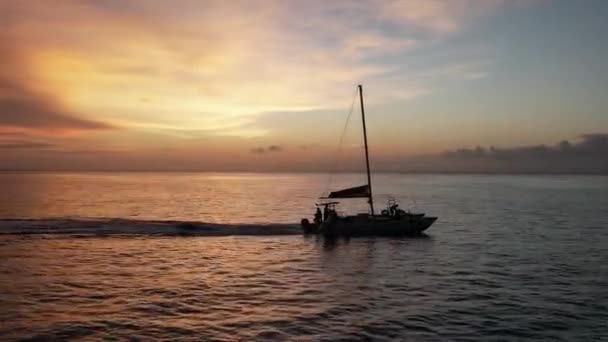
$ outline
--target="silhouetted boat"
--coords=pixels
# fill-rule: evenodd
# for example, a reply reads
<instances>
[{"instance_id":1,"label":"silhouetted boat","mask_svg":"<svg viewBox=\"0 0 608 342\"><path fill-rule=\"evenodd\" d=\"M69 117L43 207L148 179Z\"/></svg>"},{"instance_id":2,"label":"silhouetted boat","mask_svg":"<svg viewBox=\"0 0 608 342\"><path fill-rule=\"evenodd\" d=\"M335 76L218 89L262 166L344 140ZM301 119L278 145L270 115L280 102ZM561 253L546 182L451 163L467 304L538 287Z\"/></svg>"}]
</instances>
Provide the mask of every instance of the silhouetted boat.
<instances>
[{"instance_id":1,"label":"silhouetted boat","mask_svg":"<svg viewBox=\"0 0 608 342\"><path fill-rule=\"evenodd\" d=\"M360 102L363 131L367 177L367 184L331 192L328 196L320 198L322 203L317 204L317 213L313 224L307 219L302 219L301 224L306 234L322 234L326 236L384 236L417 235L429 228L437 219L437 217L430 217L422 213L411 213L398 208L397 202L390 200L387 208L381 211L380 215L375 215L372 193L372 187L368 147L362 86L358 85L358 90ZM341 198L367 198L370 208L369 213L362 213L355 215L340 216L335 209L339 202L326 200ZM320 207L324 208L321 214Z\"/></svg>"}]
</instances>

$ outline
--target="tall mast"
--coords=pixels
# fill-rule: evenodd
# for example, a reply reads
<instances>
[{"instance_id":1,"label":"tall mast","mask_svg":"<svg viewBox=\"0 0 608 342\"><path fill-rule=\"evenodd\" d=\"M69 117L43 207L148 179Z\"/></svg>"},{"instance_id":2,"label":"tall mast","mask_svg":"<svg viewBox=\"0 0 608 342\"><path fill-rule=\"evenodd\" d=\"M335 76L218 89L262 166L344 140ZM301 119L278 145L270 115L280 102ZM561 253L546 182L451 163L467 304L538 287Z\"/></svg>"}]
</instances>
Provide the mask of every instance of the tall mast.
<instances>
[{"instance_id":1,"label":"tall mast","mask_svg":"<svg viewBox=\"0 0 608 342\"><path fill-rule=\"evenodd\" d=\"M372 217L374 215L374 211L372 191L371 176L369 158L368 146L366 128L365 113L364 109L362 85L358 85L359 94L360 98L361 113L362 117L363 132L365 151L366 167L367 173L367 177L369 192L369 203Z\"/></svg>"}]
</instances>

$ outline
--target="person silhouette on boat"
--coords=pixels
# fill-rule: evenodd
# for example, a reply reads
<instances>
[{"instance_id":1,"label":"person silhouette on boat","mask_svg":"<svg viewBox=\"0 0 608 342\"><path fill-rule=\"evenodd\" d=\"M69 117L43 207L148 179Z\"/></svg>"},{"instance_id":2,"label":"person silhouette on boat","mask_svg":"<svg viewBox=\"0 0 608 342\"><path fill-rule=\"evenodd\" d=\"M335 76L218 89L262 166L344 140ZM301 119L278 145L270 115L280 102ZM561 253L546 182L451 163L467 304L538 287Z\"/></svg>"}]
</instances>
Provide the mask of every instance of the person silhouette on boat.
<instances>
[{"instance_id":1,"label":"person silhouette on boat","mask_svg":"<svg viewBox=\"0 0 608 342\"><path fill-rule=\"evenodd\" d=\"M391 205L389 208L390 216L396 216L398 211L398 204L394 203L396 204Z\"/></svg>"},{"instance_id":2,"label":"person silhouette on boat","mask_svg":"<svg viewBox=\"0 0 608 342\"><path fill-rule=\"evenodd\" d=\"M323 217L323 215L319 207L317 207L316 210L314 217L314 223L318 225L322 223Z\"/></svg>"},{"instance_id":3,"label":"person silhouette on boat","mask_svg":"<svg viewBox=\"0 0 608 342\"><path fill-rule=\"evenodd\" d=\"M329 219L330 211L330 210L327 204L326 206L325 204L323 212L323 221L327 221Z\"/></svg>"}]
</instances>

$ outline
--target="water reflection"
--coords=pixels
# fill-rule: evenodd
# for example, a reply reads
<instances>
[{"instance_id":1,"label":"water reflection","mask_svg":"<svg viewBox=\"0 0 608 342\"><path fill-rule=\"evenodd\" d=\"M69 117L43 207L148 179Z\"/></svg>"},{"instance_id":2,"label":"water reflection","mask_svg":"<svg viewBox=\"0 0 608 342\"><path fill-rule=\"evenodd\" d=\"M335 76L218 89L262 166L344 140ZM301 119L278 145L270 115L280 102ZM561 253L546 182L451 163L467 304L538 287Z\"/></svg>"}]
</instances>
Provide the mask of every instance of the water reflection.
<instances>
[{"instance_id":1,"label":"water reflection","mask_svg":"<svg viewBox=\"0 0 608 342\"><path fill-rule=\"evenodd\" d=\"M39 213L39 208L48 208L54 206L55 199L49 199L47 195L54 182L54 177L42 176L38 173L0 172L0 203L0 218L31 217L36 217Z\"/></svg>"},{"instance_id":2,"label":"water reflection","mask_svg":"<svg viewBox=\"0 0 608 342\"><path fill-rule=\"evenodd\" d=\"M78 231L48 235L0 234L0 339L34 338L41 340L88 339L139 339L254 340L258 339L435 340L606 340L606 307L601 299L608 282L601 272L608 252L605 209L608 205L607 183L583 177L561 180L539 177L468 177L379 175L377 193L395 192L414 195L440 215L440 220L429 232L430 238L368 238L325 240L317 237L283 236L157 237L145 232L119 237L80 236L83 227L71 227ZM57 216L70 215L124 217L136 215L198 221L299 222L302 212L319 193L317 175L285 176L282 188L276 186L276 177L213 177L205 174L120 176L78 174L53 178L3 178L9 190L0 192L0 216L18 215ZM35 198L32 183L42 187ZM11 206L21 190L26 193Z\"/></svg>"},{"instance_id":3,"label":"water reflection","mask_svg":"<svg viewBox=\"0 0 608 342\"><path fill-rule=\"evenodd\" d=\"M327 240L304 236L188 238L173 237L41 238L3 236L0 245L0 290L2 297L0 315L0 337L12 339L30 337L41 339L93 338L97 339L130 338L144 339L175 338L220 339L383 339L408 338L417 339L457 339L466 331L477 331L480 341L499 332L506 340L522 335L541 339L559 333L559 327L534 330L528 323L531 316L551 313L567 315L562 320L581 324L580 318L601 313L585 304L586 294L566 290L573 283L591 288L607 286L594 278L594 270L581 262L575 274L564 273L560 268L536 266L534 272L526 272L526 282L518 282L518 270L505 271L513 262L532 256L505 254L491 262L479 264L477 260L487 260L493 256L491 249L471 250L469 245L433 238L379 238ZM596 325L582 323L580 332L597 332ZM552 304L556 297L570 303L566 310ZM552 295L539 296L538 288ZM571 256L570 263L578 262Z\"/></svg>"}]
</instances>

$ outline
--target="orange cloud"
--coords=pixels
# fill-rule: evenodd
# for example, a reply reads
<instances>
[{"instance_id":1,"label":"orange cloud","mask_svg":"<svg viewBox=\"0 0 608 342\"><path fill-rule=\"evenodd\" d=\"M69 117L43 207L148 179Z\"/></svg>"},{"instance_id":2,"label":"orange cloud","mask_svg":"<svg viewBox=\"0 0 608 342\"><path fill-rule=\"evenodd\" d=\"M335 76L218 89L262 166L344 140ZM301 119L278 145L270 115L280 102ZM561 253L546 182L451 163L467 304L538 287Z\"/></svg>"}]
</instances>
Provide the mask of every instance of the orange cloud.
<instances>
[{"instance_id":1,"label":"orange cloud","mask_svg":"<svg viewBox=\"0 0 608 342\"><path fill-rule=\"evenodd\" d=\"M396 0L392 1L377 1L376 4L382 9L380 14L385 19L401 25L407 25L431 30L437 33L452 33L460 30L474 18L488 13L507 3L505 0Z\"/></svg>"},{"instance_id":2,"label":"orange cloud","mask_svg":"<svg viewBox=\"0 0 608 342\"><path fill-rule=\"evenodd\" d=\"M323 45L315 34L308 35L286 26L284 19L297 17L297 21L304 23L289 3L268 2L263 6L238 5L223 1L197 2L183 2L177 9L166 2L147 2L145 6L137 2L110 2L98 4L91 2L63 1L50 6L44 3L17 3L9 6L14 20L9 23L12 46L24 56L22 68L27 68L31 77L27 82L34 91L46 93L87 120L95 120L96 113L104 113L104 120L120 125L143 128L176 129L197 126L220 134L259 135L265 133L242 128L253 122L253 118L262 113L280 111L302 111L343 105L338 96L362 79L370 79L391 71L386 65L361 62L360 58L367 54L382 51L399 51L415 44L411 39L385 36L362 28L348 32L347 18L336 21L337 30L328 37L337 40L337 44ZM323 11L323 5L312 3L312 11ZM347 3L342 3L343 10L348 11Z\"/></svg>"},{"instance_id":3,"label":"orange cloud","mask_svg":"<svg viewBox=\"0 0 608 342\"><path fill-rule=\"evenodd\" d=\"M403 56L419 47L421 38L412 34L419 29L433 33L455 32L475 17L501 6L501 1L56 1L52 3L29 1L3 4L2 21L7 28L1 33L3 64L0 68L0 132L21 132L58 140L41 143L75 144L69 138L79 132L91 132L77 141L88 147L101 145L105 149L149 151L174 144L181 151L203 151L212 156L213 148L232 155L232 157L244 159L257 157L248 152L251 146L268 146L277 141L271 127L256 123L272 113L292 113L287 143L304 144L310 132L300 129L303 117L321 111L327 114L321 125L326 125L337 107L341 110L350 102L351 89L358 83L370 85L370 89L383 89L366 95L371 104L395 100L405 100L428 94L432 89L423 78L413 79L399 74L402 70L393 62L383 60L387 57ZM210 139L206 147L197 145L193 140ZM286 153L272 153L281 158L297 158ZM483 70L466 70L481 75ZM245 154L234 157L235 150ZM316 133L323 128L310 127ZM110 127L124 128L118 132Z\"/></svg>"}]
</instances>

